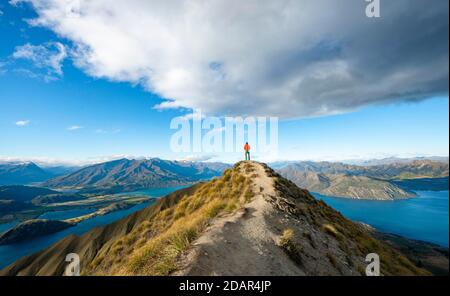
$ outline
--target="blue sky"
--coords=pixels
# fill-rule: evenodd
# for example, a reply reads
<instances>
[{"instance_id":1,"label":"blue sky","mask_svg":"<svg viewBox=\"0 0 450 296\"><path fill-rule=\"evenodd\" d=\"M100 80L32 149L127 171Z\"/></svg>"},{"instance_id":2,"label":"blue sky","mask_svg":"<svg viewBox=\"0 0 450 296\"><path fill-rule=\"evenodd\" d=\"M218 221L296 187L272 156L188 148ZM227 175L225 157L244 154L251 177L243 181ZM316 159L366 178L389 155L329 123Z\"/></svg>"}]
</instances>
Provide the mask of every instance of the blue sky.
<instances>
[{"instance_id":1,"label":"blue sky","mask_svg":"<svg viewBox=\"0 0 450 296\"><path fill-rule=\"evenodd\" d=\"M141 83L148 77L140 74L137 79L126 79L121 76L123 72L104 72L96 65L80 66L80 58L67 57L58 62L63 73L59 73L54 64L29 58L18 58L18 49L27 44L48 49L57 42L68 48L75 48L77 41L75 37L47 26L32 26L23 19L36 19L39 8L24 4L13 6L3 1L0 8L0 159L32 159L70 161L99 161L121 156L138 157L158 157L168 159L181 159L192 155L174 153L169 148L170 139L174 131L169 128L171 119L187 113L186 107L199 107L200 102L182 94L192 92L172 79L170 84L155 81ZM262 110L262 114L280 116L279 133L279 160L307 159L322 160L336 160L360 158L379 158L393 156L408 157L415 156L448 155L449 144L448 82L447 91L439 89L417 99L403 98L400 91L398 99L386 94L389 100L383 98L360 102L354 98L337 106L329 100L318 105L307 105L303 101L283 111L280 106ZM234 115L239 115L240 105L244 114L248 114L246 100L224 106L213 99L222 94L208 91L212 98L203 97L200 106L214 114L225 115L228 109ZM240 158L241 154L194 155L196 156L231 162ZM220 81L228 79L233 73L229 68L218 66L213 71L224 71L215 77ZM249 99L249 110L266 102L267 98L262 96ZM154 108L163 102L174 102L183 108ZM143 70L130 71L135 66L127 65L125 69L128 77ZM232 65L232 59L223 57L224 63L217 62L213 65ZM208 85L191 90L197 96L203 96L198 90L213 86ZM115 69L121 65L101 63L108 69ZM170 70L169 74L177 77L186 72ZM302 113L301 108L311 110L311 118ZM443 73L436 81L449 74L444 65ZM166 65L155 64L154 69L165 69ZM399 80L406 94L409 86ZM264 155L255 155L259 160L268 161ZM37 58L50 59L50 56L36 54ZM263 82L255 79L247 85ZM305 59L298 52L295 59ZM380 81L380 87L386 88L384 81ZM231 82L227 83L226 88L232 88ZM333 64L334 69L343 63ZM364 93L368 98L373 94Z\"/></svg>"}]
</instances>

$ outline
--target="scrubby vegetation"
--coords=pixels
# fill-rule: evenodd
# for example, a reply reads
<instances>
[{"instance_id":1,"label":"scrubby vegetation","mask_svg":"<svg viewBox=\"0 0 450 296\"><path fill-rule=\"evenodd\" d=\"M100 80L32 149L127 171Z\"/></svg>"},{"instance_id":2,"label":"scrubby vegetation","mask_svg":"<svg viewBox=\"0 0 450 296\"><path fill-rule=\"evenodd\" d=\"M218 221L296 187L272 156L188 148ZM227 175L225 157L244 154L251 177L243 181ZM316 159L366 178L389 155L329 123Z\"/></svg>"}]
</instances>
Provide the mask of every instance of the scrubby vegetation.
<instances>
[{"instance_id":1,"label":"scrubby vegetation","mask_svg":"<svg viewBox=\"0 0 450 296\"><path fill-rule=\"evenodd\" d=\"M106 226L96 228L79 237L69 236L49 249L18 261L2 274L8 275L25 274L63 274L65 267L65 257L68 252L76 252L83 259L81 269L83 275L163 275L178 274L188 268L198 268L189 272L210 274L249 273L248 266L254 266L251 272L273 274L338 275L364 275L366 263L364 259L368 253L377 253L381 260L381 271L383 275L425 275L429 273L419 268L392 247L377 239L369 228L348 220L324 202L316 200L309 192L284 179L264 164L241 162L225 172L222 177L176 191L156 201L153 205ZM200 244L193 250L192 245L202 234L207 241L213 240L213 244ZM204 233L216 217L225 217L226 221L216 221L215 227ZM239 215L226 217L252 201ZM239 249L239 253L230 252L229 246ZM260 175L263 168L271 179ZM194 252L196 258L190 263ZM264 252L255 252L256 247ZM201 256L206 253L214 255Z\"/></svg>"},{"instance_id":2,"label":"scrubby vegetation","mask_svg":"<svg viewBox=\"0 0 450 296\"><path fill-rule=\"evenodd\" d=\"M302 259L301 255L302 251L298 244L297 245L294 241L294 230L290 229L285 229L280 239L280 245L286 253L296 264L301 265L302 263Z\"/></svg>"},{"instance_id":3,"label":"scrubby vegetation","mask_svg":"<svg viewBox=\"0 0 450 296\"><path fill-rule=\"evenodd\" d=\"M334 237L338 237L338 233L336 229L333 225L329 224L324 224L323 226L323 230L326 231L324 232Z\"/></svg>"},{"instance_id":4,"label":"scrubby vegetation","mask_svg":"<svg viewBox=\"0 0 450 296\"><path fill-rule=\"evenodd\" d=\"M310 195L308 191L299 188L292 182L280 176L266 166L266 172L276 178L275 187L281 196L284 196L286 200L284 206L288 212L301 219L305 219L312 225L316 227L328 235L330 240L335 240L342 254L346 258L348 265L357 267L357 269L361 274L360 264L364 264L364 259L367 254L372 253L377 253L381 259L381 273L384 275L429 275L429 272L416 266L409 260L394 249L374 238L365 230L359 225L352 222L330 207L324 201L319 201ZM337 259L334 253L325 254L333 265L337 264ZM311 234L305 234L312 243ZM293 241L296 238L290 237L289 241Z\"/></svg>"},{"instance_id":5,"label":"scrubby vegetation","mask_svg":"<svg viewBox=\"0 0 450 296\"><path fill-rule=\"evenodd\" d=\"M193 194L183 196L176 204L160 211L150 219L142 223L122 239L114 243L105 254L99 254L89 267L87 274L102 274L106 273L111 274L160 275L168 275L177 268L177 259L206 228L214 217L225 214L231 213L237 209L244 203L249 202L254 196L253 185L248 175L254 173L252 169L239 163L235 167L224 172L222 177L200 185ZM121 270L112 270L113 266L117 267L117 264L112 264L117 260L121 261Z\"/></svg>"}]
</instances>

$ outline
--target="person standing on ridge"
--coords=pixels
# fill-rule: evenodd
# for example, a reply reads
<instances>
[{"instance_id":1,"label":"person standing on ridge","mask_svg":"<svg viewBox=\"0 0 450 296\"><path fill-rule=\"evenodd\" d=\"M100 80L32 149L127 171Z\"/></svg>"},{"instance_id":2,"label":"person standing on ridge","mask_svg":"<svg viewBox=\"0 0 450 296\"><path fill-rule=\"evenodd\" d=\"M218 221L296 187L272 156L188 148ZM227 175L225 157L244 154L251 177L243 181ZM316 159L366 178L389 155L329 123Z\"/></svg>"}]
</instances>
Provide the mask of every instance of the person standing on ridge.
<instances>
[{"instance_id":1,"label":"person standing on ridge","mask_svg":"<svg viewBox=\"0 0 450 296\"><path fill-rule=\"evenodd\" d=\"M250 146L247 141L245 145L244 144L245 156L245 160L251 161L250 160Z\"/></svg>"}]
</instances>

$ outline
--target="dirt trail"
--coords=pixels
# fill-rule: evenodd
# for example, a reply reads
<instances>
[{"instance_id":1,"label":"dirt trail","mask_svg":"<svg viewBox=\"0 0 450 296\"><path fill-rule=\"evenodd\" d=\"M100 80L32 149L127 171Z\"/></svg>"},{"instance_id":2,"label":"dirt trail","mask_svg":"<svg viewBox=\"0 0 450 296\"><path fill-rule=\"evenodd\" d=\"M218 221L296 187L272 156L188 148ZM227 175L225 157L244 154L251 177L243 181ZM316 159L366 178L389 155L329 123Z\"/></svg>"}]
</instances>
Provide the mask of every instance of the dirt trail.
<instances>
[{"instance_id":1,"label":"dirt trail","mask_svg":"<svg viewBox=\"0 0 450 296\"><path fill-rule=\"evenodd\" d=\"M247 174L241 165L242 173L248 176L253 175L252 179L254 188L255 196L251 202L234 214L218 218L213 223L194 243L190 249L181 257L178 271L173 275L300 275L304 275L303 271L291 260L276 243L283 229L277 229L275 225L279 225L279 221L283 219L283 215L267 202L267 196L275 196L275 192L272 178L267 175L263 166L255 162L244 162L251 165L254 171ZM270 223L272 219L276 223Z\"/></svg>"}]
</instances>

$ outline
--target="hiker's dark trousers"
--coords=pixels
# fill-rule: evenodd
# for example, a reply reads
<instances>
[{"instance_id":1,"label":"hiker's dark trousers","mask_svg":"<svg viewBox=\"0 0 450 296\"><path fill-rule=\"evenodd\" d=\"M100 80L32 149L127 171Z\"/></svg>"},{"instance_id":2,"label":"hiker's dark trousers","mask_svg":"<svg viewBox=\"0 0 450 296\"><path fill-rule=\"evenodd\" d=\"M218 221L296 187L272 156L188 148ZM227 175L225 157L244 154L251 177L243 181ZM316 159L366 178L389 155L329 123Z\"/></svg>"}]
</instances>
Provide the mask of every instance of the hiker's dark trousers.
<instances>
[{"instance_id":1,"label":"hiker's dark trousers","mask_svg":"<svg viewBox=\"0 0 450 296\"><path fill-rule=\"evenodd\" d=\"M250 153L251 152L247 151L245 153L245 160L248 160L249 162L250 158Z\"/></svg>"}]
</instances>

